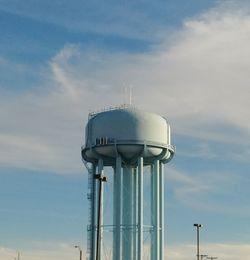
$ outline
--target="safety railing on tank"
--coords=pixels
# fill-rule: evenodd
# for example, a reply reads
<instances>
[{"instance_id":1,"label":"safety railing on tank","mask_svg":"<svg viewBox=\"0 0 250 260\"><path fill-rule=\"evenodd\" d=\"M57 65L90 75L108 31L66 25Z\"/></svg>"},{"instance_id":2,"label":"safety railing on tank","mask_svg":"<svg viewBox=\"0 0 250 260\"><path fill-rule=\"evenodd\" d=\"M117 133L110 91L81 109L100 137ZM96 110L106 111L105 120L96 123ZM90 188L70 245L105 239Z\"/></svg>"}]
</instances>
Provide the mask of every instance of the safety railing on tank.
<instances>
[{"instance_id":1,"label":"safety railing on tank","mask_svg":"<svg viewBox=\"0 0 250 260\"><path fill-rule=\"evenodd\" d=\"M95 116L96 115L102 112L106 112L116 110L128 108L136 108L136 107L130 104L120 104L122 105L112 107L112 106L100 109L101 110L90 111L88 117L89 120Z\"/></svg>"},{"instance_id":2,"label":"safety railing on tank","mask_svg":"<svg viewBox=\"0 0 250 260\"><path fill-rule=\"evenodd\" d=\"M108 145L117 145L121 144L130 145L136 144L141 145L146 145L150 146L157 147L167 148L172 151L175 152L176 148L175 146L170 144L166 144L159 142L143 140L138 140L140 139L134 140L115 140L114 138L102 137L100 138L96 138L95 143L91 143L93 144L89 147ZM86 146L82 146L82 149L87 148L90 146L88 145Z\"/></svg>"}]
</instances>

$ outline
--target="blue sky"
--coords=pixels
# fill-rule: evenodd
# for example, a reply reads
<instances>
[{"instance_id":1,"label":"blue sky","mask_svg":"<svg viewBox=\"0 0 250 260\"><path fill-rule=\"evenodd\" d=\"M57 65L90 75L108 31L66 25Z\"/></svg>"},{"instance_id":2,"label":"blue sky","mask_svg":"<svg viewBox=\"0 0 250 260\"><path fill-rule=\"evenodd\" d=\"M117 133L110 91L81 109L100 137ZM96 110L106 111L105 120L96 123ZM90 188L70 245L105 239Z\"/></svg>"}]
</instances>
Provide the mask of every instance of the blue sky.
<instances>
[{"instance_id":1,"label":"blue sky","mask_svg":"<svg viewBox=\"0 0 250 260\"><path fill-rule=\"evenodd\" d=\"M128 101L124 96L124 87L133 86L133 104L140 108L161 114L168 119L172 127L172 139L177 148L176 156L166 168L166 256L173 260L188 260L195 256L195 231L192 225L197 222L204 224L201 236L203 253L217 256L222 259L245 260L250 251L250 218L249 188L250 126L249 119L250 80L249 76L250 8L248 1L181 0L155 1L70 1L0 0L0 121L0 231L0 260L14 259L17 251L27 260L54 259L62 260L77 257L78 253L73 247L74 243L85 246L88 210L86 197L87 175L80 158L80 147L84 142L84 129L89 111L118 105Z\"/></svg>"}]
</instances>

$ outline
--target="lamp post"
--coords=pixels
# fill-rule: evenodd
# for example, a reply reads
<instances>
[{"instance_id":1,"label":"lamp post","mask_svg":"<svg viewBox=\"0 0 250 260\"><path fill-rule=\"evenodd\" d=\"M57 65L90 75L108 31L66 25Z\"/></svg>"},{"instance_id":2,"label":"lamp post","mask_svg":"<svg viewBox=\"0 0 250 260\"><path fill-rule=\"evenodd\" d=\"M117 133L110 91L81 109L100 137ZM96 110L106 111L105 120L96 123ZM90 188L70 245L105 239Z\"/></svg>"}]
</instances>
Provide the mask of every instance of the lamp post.
<instances>
[{"instance_id":1,"label":"lamp post","mask_svg":"<svg viewBox=\"0 0 250 260\"><path fill-rule=\"evenodd\" d=\"M78 248L80 253L80 260L82 260L82 250L80 246L76 245L75 244L75 248Z\"/></svg>"},{"instance_id":2,"label":"lamp post","mask_svg":"<svg viewBox=\"0 0 250 260\"><path fill-rule=\"evenodd\" d=\"M107 182L107 178L104 176L102 171L101 174L99 174L95 175L95 177L99 182L99 190L98 207L97 225L97 233L96 250L96 260L100 260L101 254L101 248L102 232L102 228L101 228L103 220L103 215L102 217L103 211L103 182Z\"/></svg>"},{"instance_id":3,"label":"lamp post","mask_svg":"<svg viewBox=\"0 0 250 260\"><path fill-rule=\"evenodd\" d=\"M200 257L199 252L199 229L203 226L200 224L194 224L195 228L196 226L197 232L197 260L199 260ZM213 260L212 258L211 260Z\"/></svg>"}]
</instances>

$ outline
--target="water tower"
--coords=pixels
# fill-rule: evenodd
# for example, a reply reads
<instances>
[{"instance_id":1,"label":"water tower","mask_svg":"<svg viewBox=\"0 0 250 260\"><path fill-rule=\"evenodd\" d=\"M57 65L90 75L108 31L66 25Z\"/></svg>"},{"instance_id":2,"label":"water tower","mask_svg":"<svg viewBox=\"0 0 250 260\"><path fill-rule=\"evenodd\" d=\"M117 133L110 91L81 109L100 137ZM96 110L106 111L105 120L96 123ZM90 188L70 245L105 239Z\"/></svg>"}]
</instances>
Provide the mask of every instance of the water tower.
<instances>
[{"instance_id":1,"label":"water tower","mask_svg":"<svg viewBox=\"0 0 250 260\"><path fill-rule=\"evenodd\" d=\"M86 127L85 146L82 147L82 157L89 172L89 190L88 197L90 201L90 223L88 227L89 236L88 259L93 260L103 260L102 241L106 239L103 230L104 225L103 220L103 195L102 184L105 180L105 168L112 168L113 188L113 210L112 229L113 233L112 246L112 260L144 260L144 233L147 228L144 223L144 172L145 167L150 168L150 191L150 214L150 259L153 260L164 260L164 164L170 161L174 154L175 150L171 143L171 136L170 127L166 119L156 114L147 112L128 106L123 106L119 107L100 112L89 114L89 119Z\"/></svg>"}]
</instances>

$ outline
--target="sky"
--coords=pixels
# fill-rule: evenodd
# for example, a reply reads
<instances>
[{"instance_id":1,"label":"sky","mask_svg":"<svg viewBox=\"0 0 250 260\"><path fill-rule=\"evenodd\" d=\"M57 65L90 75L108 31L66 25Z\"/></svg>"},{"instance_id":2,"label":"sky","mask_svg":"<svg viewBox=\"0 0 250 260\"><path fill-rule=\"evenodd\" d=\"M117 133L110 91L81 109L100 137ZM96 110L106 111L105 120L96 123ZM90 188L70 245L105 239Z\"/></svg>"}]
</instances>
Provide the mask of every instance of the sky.
<instances>
[{"instance_id":1,"label":"sky","mask_svg":"<svg viewBox=\"0 0 250 260\"><path fill-rule=\"evenodd\" d=\"M19 251L23 260L59 260L78 259L79 253L73 245L81 245L85 255L88 218L87 189L87 172L81 160L80 150L84 142L84 129L89 112L129 102L124 92L125 88L132 87L132 104L139 108L159 114L167 118L172 128L172 142L176 147L176 154L172 161L165 166L166 239L165 244L166 260L185 260L196 259L196 235L193 223L201 223L201 252L225 260L250 260L250 192L249 188L250 142L249 102L250 98L250 2L242 0L155 0L114 1L44 0L0 0L0 206L0 260L15 260ZM108 184L104 193L111 192Z\"/></svg>"}]
</instances>

